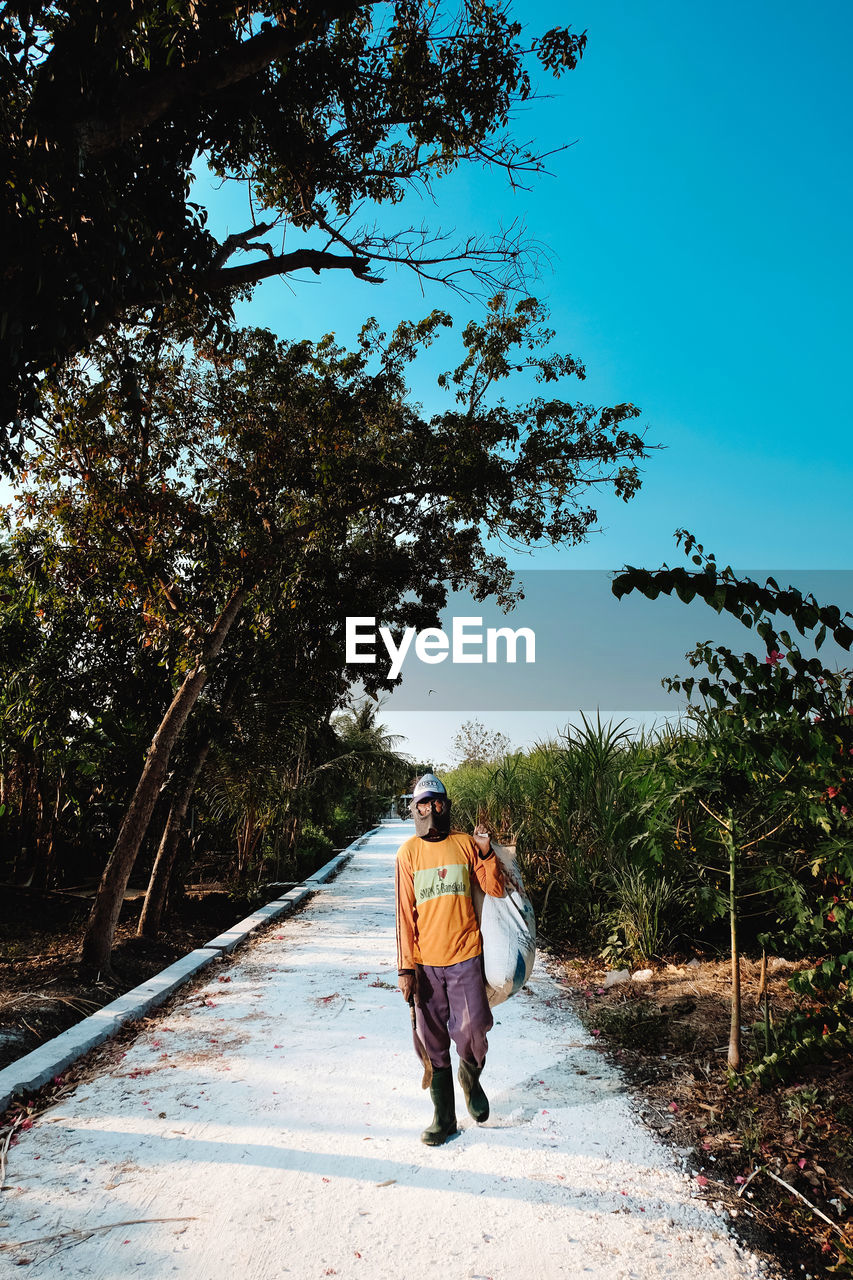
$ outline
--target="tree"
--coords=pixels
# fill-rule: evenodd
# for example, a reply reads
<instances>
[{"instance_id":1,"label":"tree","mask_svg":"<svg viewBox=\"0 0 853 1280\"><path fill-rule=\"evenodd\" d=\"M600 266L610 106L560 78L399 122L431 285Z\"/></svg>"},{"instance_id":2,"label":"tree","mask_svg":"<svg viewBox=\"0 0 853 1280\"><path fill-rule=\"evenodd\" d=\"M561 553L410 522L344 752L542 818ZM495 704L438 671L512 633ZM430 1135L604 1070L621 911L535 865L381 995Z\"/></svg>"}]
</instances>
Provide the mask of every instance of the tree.
<instances>
[{"instance_id":1,"label":"tree","mask_svg":"<svg viewBox=\"0 0 853 1280\"><path fill-rule=\"evenodd\" d=\"M377 591L377 615L396 625L434 626L450 587L470 586L479 598L512 599L512 577L503 558L488 550L485 534L524 544L581 542L597 513L582 500L590 488L606 485L627 502L640 486L637 462L648 450L629 424L640 412L630 403L600 409L541 395L514 407L496 397L499 383L525 367L545 386L585 372L577 360L547 352L552 336L540 305L528 298L512 309L498 296L484 321L466 326L464 359L439 382L454 394L453 406L427 420L408 399L405 369L450 320L442 312L384 335L368 323L353 353L332 342L284 344L263 330L238 334L228 350L152 345L148 336L105 339L87 365L58 370L45 397L39 448L20 508L20 520L56 522L75 554L111 564L110 579L144 624L143 645L160 646L169 658L173 698L155 725L142 772L103 878L85 943L85 961L94 968L106 968L122 896L176 744L238 621L257 626L274 600L279 618L313 582L326 576L336 587L320 595L310 646L331 633L343 668L343 620L335 601ZM422 569L443 548L440 576L426 581ZM377 672L372 691L388 686Z\"/></svg>"},{"instance_id":2,"label":"tree","mask_svg":"<svg viewBox=\"0 0 853 1280\"><path fill-rule=\"evenodd\" d=\"M513 184L542 169L543 159L505 132L513 108L531 95L530 54L553 75L576 66L587 37L556 28L525 45L503 2L399 0L392 6L369 0L301 0L291 7L204 0L191 4L45 1L6 5L0 18L0 152L4 177L1 220L5 261L0 331L0 420L7 466L10 461L8 428L25 434L41 374L81 350L112 323L145 315L155 326L187 315L213 327L229 319L234 298L265 277L301 271L345 272L374 283L389 264L404 264L422 277L459 281L467 274L494 287L508 269L517 275L524 256L523 240L512 231L489 242L465 235L457 245L438 229L375 226L370 209L395 205L413 188L430 194L434 180L467 162L504 169ZM190 198L193 173L206 165L221 179L247 187L246 227L218 240L207 227L207 210Z\"/></svg>"},{"instance_id":3,"label":"tree","mask_svg":"<svg viewBox=\"0 0 853 1280\"><path fill-rule=\"evenodd\" d=\"M690 761L692 778L684 793L694 795L709 818L725 860L731 925L732 1007L729 1064L735 1072L741 1068L740 1044L738 898L748 887L776 905L775 921L765 906L768 928L761 941L826 954L818 968L795 976L790 985L818 1003L823 1033L800 1017L793 1022L797 1042L789 1046L789 1059L849 1042L853 997L853 952L850 948L850 927L853 922L853 834L850 820L853 798L847 763L853 753L853 671L827 669L816 655L807 658L790 632L776 622L779 616L820 649L828 632L847 650L853 641L849 614L769 578L764 584L736 576L729 566L722 570L691 534L679 529L677 538L700 571L625 569L612 583L617 598L637 589L648 598L675 593L684 601L701 598L718 612L729 611L757 634L765 649L764 655L734 653L726 647L702 644L687 656L692 666L709 674L663 681L671 691L698 694L703 703L690 709L700 728L699 743L684 739L680 752ZM779 1053L769 1054L759 1070L780 1070ZM816 891L807 894L802 883L816 881Z\"/></svg>"},{"instance_id":4,"label":"tree","mask_svg":"<svg viewBox=\"0 0 853 1280\"><path fill-rule=\"evenodd\" d=\"M0 803L6 807L0 819L0 838L6 845L9 873L15 880L47 888L58 881L79 882L100 871L110 830L132 794L148 715L161 714L171 697L170 672L158 663L158 654L139 645L139 628L105 562L95 574L90 560L52 531L24 520L0 549Z\"/></svg>"},{"instance_id":5,"label":"tree","mask_svg":"<svg viewBox=\"0 0 853 1280\"><path fill-rule=\"evenodd\" d=\"M282 861L290 865L306 815L316 822L322 812L346 804L350 787L362 782L366 801L373 785L401 763L383 740L382 726L372 724L376 704L365 701L372 711L358 716L365 735L356 743L342 740L328 722L344 695L336 620L324 625L324 610L333 597L336 609L349 612L359 607L358 599L347 600L347 584L355 575L339 560L330 564L326 578L303 579L298 597L282 599L276 590L266 590L249 626L245 617L231 638L224 684L217 708L197 705L172 790L172 802L157 852L139 923L139 935L154 936L158 931L190 803L208 765L201 789L204 809L215 822L230 824L236 844L236 873L242 880L253 867L260 878L266 861L273 858L278 876ZM366 590L381 603L384 584L376 577L369 588L363 563L355 580L360 600ZM373 805L361 803L358 821L366 826L374 819Z\"/></svg>"},{"instance_id":6,"label":"tree","mask_svg":"<svg viewBox=\"0 0 853 1280\"><path fill-rule=\"evenodd\" d=\"M384 725L378 722L379 704L366 698L336 717L332 724L342 746L342 754L329 763L337 773L348 779L355 792L355 809L360 827L365 828L375 819L378 799L388 800L404 786L411 771L411 762L397 753L396 749L401 737L389 733Z\"/></svg>"},{"instance_id":7,"label":"tree","mask_svg":"<svg viewBox=\"0 0 853 1280\"><path fill-rule=\"evenodd\" d=\"M477 719L463 723L460 730L453 738L453 750L460 764L495 764L511 751L511 742L506 735L498 731L490 731Z\"/></svg>"}]
</instances>

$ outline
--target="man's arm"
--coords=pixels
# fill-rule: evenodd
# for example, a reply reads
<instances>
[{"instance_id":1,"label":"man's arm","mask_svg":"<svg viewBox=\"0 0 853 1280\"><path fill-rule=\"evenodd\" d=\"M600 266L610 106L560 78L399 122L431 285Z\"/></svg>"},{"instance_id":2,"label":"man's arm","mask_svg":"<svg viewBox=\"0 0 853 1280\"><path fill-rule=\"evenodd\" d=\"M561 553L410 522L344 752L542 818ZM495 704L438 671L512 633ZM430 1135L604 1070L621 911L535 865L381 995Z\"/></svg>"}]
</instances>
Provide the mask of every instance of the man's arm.
<instances>
[{"instance_id":1,"label":"man's arm","mask_svg":"<svg viewBox=\"0 0 853 1280\"><path fill-rule=\"evenodd\" d=\"M484 828L478 826L475 830L472 840L476 851L476 855L473 860L474 871L481 888L486 895L499 897L503 895L505 886L501 865L491 849L491 840Z\"/></svg>"},{"instance_id":2,"label":"man's arm","mask_svg":"<svg viewBox=\"0 0 853 1280\"><path fill-rule=\"evenodd\" d=\"M410 869L403 861L398 852L395 867L396 928L398 975L414 975L415 967L413 954L414 942L414 919L415 901L413 875Z\"/></svg>"}]
</instances>

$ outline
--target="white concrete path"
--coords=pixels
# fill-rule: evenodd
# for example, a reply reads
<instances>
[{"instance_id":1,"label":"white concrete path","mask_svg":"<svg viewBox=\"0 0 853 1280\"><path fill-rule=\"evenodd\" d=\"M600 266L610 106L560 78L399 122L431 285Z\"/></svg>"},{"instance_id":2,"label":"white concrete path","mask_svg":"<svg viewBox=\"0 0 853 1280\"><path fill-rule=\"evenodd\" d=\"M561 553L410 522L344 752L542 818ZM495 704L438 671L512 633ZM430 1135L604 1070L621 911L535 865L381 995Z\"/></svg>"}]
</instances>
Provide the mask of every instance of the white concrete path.
<instances>
[{"instance_id":1,"label":"white concrete path","mask_svg":"<svg viewBox=\"0 0 853 1280\"><path fill-rule=\"evenodd\" d=\"M396 989L392 859L412 824L386 823L304 910L211 974L206 987L152 1021L116 1063L43 1116L10 1152L6 1191L0 1201L0 1241L23 1241L135 1219L186 1218L190 1221L151 1222L0 1251L0 1273L100 1280L321 1280L519 1280L748 1277L762 1269L729 1238L725 1221L710 1210L670 1153L636 1120L618 1075L604 1063L544 968L538 964L529 988L498 1009L483 1083L492 1101L492 1120L478 1129L461 1108L463 1131L442 1148L427 1149L418 1137L432 1110L411 1045L408 1011Z\"/></svg>"}]
</instances>

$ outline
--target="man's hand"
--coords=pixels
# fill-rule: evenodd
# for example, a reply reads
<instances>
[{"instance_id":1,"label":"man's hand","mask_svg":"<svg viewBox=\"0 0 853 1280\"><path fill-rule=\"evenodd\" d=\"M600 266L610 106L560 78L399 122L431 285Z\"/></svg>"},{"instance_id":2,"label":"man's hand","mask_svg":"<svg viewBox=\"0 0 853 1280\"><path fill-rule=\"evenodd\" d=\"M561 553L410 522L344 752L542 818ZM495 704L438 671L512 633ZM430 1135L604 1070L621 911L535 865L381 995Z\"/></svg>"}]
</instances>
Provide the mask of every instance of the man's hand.
<instances>
[{"instance_id":1,"label":"man's hand","mask_svg":"<svg viewBox=\"0 0 853 1280\"><path fill-rule=\"evenodd\" d=\"M412 1004L416 1002L416 990L415 977L414 973L408 972L398 974L398 987L401 991L407 1003Z\"/></svg>"},{"instance_id":2,"label":"man's hand","mask_svg":"<svg viewBox=\"0 0 853 1280\"><path fill-rule=\"evenodd\" d=\"M480 856L484 857L488 856L491 850L491 839L489 834L485 828L480 824L474 829L473 838L478 848Z\"/></svg>"}]
</instances>

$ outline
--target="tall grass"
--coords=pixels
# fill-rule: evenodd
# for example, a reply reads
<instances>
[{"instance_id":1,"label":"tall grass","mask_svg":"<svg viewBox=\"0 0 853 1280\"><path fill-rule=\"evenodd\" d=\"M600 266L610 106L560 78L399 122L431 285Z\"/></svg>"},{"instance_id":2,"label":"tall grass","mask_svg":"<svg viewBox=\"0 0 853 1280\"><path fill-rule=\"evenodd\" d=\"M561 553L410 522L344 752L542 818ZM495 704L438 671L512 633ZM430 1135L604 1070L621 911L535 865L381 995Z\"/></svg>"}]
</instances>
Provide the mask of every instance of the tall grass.
<instances>
[{"instance_id":1,"label":"tall grass","mask_svg":"<svg viewBox=\"0 0 853 1280\"><path fill-rule=\"evenodd\" d=\"M609 936L603 954L610 960L620 962L626 958L634 961L660 959L677 940L685 918L685 893L670 879L664 875L654 877L636 868L626 868L616 874L612 889L612 906L602 919Z\"/></svg>"},{"instance_id":2,"label":"tall grass","mask_svg":"<svg viewBox=\"0 0 853 1280\"><path fill-rule=\"evenodd\" d=\"M447 777L458 822L465 826L484 821L503 843L516 843L528 890L536 906L541 931L555 940L602 938L619 910L627 921L629 901L667 897L667 909L648 913L648 923L626 929L625 948L644 954L661 951L675 928L671 899L658 888L676 858L677 800L659 765L672 746L673 733L632 735L621 723L603 723L597 716L524 754L516 753L493 765L463 765Z\"/></svg>"},{"instance_id":3,"label":"tall grass","mask_svg":"<svg viewBox=\"0 0 853 1280\"><path fill-rule=\"evenodd\" d=\"M735 735L735 744L747 763L732 767L731 725L711 716L685 726L633 734L621 723L603 723L598 717L496 764L462 767L446 777L461 826L483 821L503 842L517 844L520 863L543 936L558 944L595 945L612 964L659 958L688 941L722 949L728 946L729 864L719 816L734 807L753 824L742 828L738 907L743 945L766 946L769 938L787 951L808 952L817 912L839 930L838 945L849 952L849 932L839 903L853 872L822 878L813 871L829 854L847 856L851 844L828 841L827 795L816 800L809 790L791 821L779 822L767 809L767 778L776 766L758 753L752 763L750 739Z\"/></svg>"}]
</instances>

